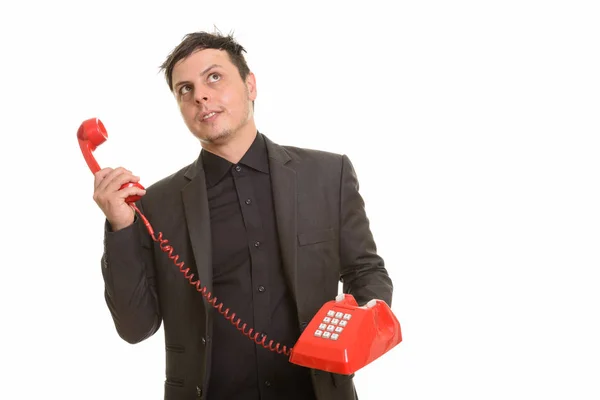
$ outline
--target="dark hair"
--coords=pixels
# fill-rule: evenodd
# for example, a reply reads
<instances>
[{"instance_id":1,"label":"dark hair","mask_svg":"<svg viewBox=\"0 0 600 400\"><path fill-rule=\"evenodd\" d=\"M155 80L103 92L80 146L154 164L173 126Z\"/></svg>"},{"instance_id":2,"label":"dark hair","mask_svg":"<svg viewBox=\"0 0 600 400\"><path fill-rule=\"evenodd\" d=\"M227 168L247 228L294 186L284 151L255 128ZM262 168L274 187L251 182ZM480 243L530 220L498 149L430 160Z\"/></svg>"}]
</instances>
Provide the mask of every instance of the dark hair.
<instances>
[{"instance_id":1,"label":"dark hair","mask_svg":"<svg viewBox=\"0 0 600 400\"><path fill-rule=\"evenodd\" d=\"M169 54L167 58L160 67L160 70L164 70L165 78L170 90L173 91L172 72L175 64L198 50L207 49L216 49L226 51L231 61L239 71L242 80L245 80L250 71L248 66L242 53L247 51L238 43L237 43L231 34L225 36L219 33L196 32L185 35L180 44Z\"/></svg>"}]
</instances>

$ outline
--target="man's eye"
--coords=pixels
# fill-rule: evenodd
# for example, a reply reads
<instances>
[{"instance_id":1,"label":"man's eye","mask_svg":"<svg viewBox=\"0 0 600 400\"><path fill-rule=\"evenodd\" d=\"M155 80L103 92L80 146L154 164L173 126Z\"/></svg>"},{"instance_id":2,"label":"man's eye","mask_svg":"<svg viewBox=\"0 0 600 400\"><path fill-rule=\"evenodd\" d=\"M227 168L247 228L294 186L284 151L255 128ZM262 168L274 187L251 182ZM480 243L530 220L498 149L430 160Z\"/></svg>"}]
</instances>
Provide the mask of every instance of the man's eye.
<instances>
[{"instance_id":1,"label":"man's eye","mask_svg":"<svg viewBox=\"0 0 600 400\"><path fill-rule=\"evenodd\" d=\"M209 75L209 81L214 82L218 81L220 79L220 75L217 73L213 73Z\"/></svg>"},{"instance_id":2,"label":"man's eye","mask_svg":"<svg viewBox=\"0 0 600 400\"><path fill-rule=\"evenodd\" d=\"M180 94L182 95L186 94L189 90L191 90L189 86L187 85L183 85L185 86L182 86L180 90Z\"/></svg>"}]
</instances>

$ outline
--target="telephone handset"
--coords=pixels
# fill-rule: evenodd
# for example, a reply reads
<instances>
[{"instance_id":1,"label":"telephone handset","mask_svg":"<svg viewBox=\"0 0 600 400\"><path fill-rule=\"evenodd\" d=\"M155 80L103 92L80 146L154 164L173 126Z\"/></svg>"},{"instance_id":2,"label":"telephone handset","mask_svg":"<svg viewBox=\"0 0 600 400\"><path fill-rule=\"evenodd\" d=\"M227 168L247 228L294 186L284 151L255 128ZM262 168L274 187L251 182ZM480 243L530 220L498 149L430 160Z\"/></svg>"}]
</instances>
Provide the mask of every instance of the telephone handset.
<instances>
[{"instance_id":1,"label":"telephone handset","mask_svg":"<svg viewBox=\"0 0 600 400\"><path fill-rule=\"evenodd\" d=\"M77 136L80 147L85 160L93 174L97 173L101 169L92 153L99 146L107 140L108 136L103 123L98 118L92 118L84 121L78 130ZM130 182L122 185L120 189L135 186L143 190L145 190L143 186L138 183ZM132 203L138 201L141 197L137 195L133 195L126 198L126 203Z\"/></svg>"},{"instance_id":2,"label":"telephone handset","mask_svg":"<svg viewBox=\"0 0 600 400\"><path fill-rule=\"evenodd\" d=\"M138 196L129 196L125 200L140 217L153 240L158 243L160 248L170 258L190 284L196 288L220 314L232 323L242 334L268 350L289 356L289 362L302 366L334 373L350 375L386 353L402 341L400 324L387 304L381 300L373 299L363 306L359 306L352 295L340 294L335 299L324 304L304 330L292 349L271 340L266 344L267 337L249 328L227 308L223 310L223 303L218 303L216 298L202 286L199 279L194 280L194 274L177 255L173 254L174 249L163 236L161 231L156 236L151 224L134 203L142 197ZM93 174L101 169L91 152L107 140L108 135L103 123L97 117L83 121L77 132L77 136L83 156ZM131 182L122 185L120 189L133 186L145 189L138 183Z\"/></svg>"}]
</instances>

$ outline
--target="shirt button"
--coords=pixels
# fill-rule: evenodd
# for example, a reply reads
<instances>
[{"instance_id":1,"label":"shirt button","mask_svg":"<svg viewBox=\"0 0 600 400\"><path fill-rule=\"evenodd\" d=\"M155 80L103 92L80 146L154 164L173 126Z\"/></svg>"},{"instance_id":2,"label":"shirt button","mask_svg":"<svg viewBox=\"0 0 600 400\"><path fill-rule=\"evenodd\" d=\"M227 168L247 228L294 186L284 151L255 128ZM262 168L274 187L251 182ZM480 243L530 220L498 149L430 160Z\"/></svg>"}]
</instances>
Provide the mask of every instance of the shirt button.
<instances>
[{"instance_id":1,"label":"shirt button","mask_svg":"<svg viewBox=\"0 0 600 400\"><path fill-rule=\"evenodd\" d=\"M258 241L257 240L254 244L254 246L258 248L260 246L260 242Z\"/></svg>"},{"instance_id":2,"label":"shirt button","mask_svg":"<svg viewBox=\"0 0 600 400\"><path fill-rule=\"evenodd\" d=\"M236 171L239 172L241 171L241 167L238 165L236 165L235 168Z\"/></svg>"},{"instance_id":3,"label":"shirt button","mask_svg":"<svg viewBox=\"0 0 600 400\"><path fill-rule=\"evenodd\" d=\"M271 382L267 380L266 382L265 380L265 384L268 388L269 387L271 386Z\"/></svg>"},{"instance_id":4,"label":"shirt button","mask_svg":"<svg viewBox=\"0 0 600 400\"><path fill-rule=\"evenodd\" d=\"M264 286L263 285L259 285L258 287L258 291L260 292L264 292L266 290Z\"/></svg>"},{"instance_id":5,"label":"shirt button","mask_svg":"<svg viewBox=\"0 0 600 400\"><path fill-rule=\"evenodd\" d=\"M252 200L251 202L251 199L248 199L244 202L248 205L251 204Z\"/></svg>"}]
</instances>

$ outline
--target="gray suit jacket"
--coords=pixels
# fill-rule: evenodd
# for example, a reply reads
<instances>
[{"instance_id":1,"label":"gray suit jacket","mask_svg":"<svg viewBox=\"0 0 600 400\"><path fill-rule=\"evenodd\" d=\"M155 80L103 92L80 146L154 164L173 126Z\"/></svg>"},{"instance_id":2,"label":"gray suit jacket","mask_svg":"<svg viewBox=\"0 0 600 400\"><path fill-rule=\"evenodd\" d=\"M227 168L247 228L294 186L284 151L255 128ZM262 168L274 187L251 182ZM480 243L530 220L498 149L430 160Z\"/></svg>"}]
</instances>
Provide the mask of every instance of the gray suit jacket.
<instances>
[{"instance_id":1,"label":"gray suit jacket","mask_svg":"<svg viewBox=\"0 0 600 400\"><path fill-rule=\"evenodd\" d=\"M140 218L127 228L113 233L106 224L102 272L105 284L105 298L120 337L130 343L137 343L153 335L162 324L164 328L166 360L165 400L190 400L205 397L210 372L212 320L221 316L183 275L180 270L188 270L208 291L212 291L211 234L209 212L202 161L200 156L195 162L148 187L146 195L136 204L150 222L157 236L160 231L173 249L173 256L178 255L179 268L150 236ZM393 287L381 257L377 253L353 166L346 156L320 151L278 145L265 137L269 158L277 225L285 275L297 306L299 324L303 329L324 303L336 297L339 281L343 282L344 292L352 294L361 305L374 298L385 300L391 307ZM318 400L348 400L357 399L352 377L314 370L311 375Z\"/></svg>"}]
</instances>

